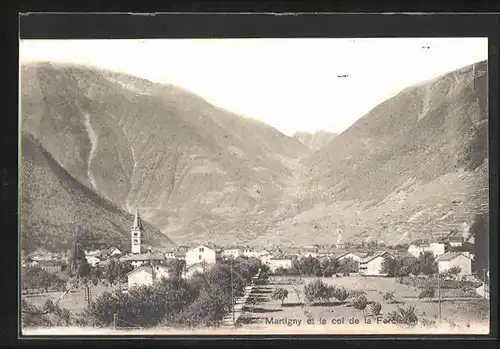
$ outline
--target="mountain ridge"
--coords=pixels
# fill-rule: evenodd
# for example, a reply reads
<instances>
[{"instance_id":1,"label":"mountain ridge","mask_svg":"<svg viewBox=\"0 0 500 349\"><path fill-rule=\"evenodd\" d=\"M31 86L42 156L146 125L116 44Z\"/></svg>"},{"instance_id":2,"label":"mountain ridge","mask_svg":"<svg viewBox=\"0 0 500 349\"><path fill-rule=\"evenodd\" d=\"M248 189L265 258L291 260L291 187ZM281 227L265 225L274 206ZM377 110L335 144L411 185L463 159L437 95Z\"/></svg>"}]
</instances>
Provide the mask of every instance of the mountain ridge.
<instances>
[{"instance_id":1,"label":"mountain ridge","mask_svg":"<svg viewBox=\"0 0 500 349\"><path fill-rule=\"evenodd\" d=\"M474 219L472 212L487 209L487 146L484 140L487 133L486 81L487 67L484 61L476 64L474 75L470 65L416 86L409 87L375 107L340 135L328 135L316 151L299 141L300 133L290 137L259 121L226 111L183 89L124 74L81 66L44 64L22 66L22 128L39 139L60 165L81 183L123 209L130 211L137 206L144 217L175 241L181 243L211 241L223 244L244 243L259 245L368 240L385 239L393 243L432 235L438 230L450 229ZM451 202L456 200L467 202L462 209ZM420 220L433 218L436 224Z\"/></svg>"},{"instance_id":2,"label":"mountain ridge","mask_svg":"<svg viewBox=\"0 0 500 349\"><path fill-rule=\"evenodd\" d=\"M71 176L44 148L36 138L30 134L23 132L21 136L22 155L20 173L21 199L21 244L26 252L40 247L62 249L71 245L74 241L76 228L97 237L96 240L127 249L130 238L130 227L133 221L133 216L107 200L100 197L94 192ZM171 245L172 241L145 221L145 243L150 244Z\"/></svg>"}]
</instances>

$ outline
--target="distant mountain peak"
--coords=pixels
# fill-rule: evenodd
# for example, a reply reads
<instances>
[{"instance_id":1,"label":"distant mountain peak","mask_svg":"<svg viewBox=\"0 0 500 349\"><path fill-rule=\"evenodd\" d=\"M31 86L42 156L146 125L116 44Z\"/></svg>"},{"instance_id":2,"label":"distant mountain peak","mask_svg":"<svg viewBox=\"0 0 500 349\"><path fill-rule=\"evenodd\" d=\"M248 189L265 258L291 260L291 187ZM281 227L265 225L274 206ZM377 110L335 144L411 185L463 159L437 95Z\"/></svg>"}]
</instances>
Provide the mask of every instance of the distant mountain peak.
<instances>
[{"instance_id":1,"label":"distant mountain peak","mask_svg":"<svg viewBox=\"0 0 500 349\"><path fill-rule=\"evenodd\" d=\"M315 151L321 149L334 139L338 134L322 130L320 130L313 133L306 132L302 131L297 131L292 137L296 139L303 144Z\"/></svg>"}]
</instances>

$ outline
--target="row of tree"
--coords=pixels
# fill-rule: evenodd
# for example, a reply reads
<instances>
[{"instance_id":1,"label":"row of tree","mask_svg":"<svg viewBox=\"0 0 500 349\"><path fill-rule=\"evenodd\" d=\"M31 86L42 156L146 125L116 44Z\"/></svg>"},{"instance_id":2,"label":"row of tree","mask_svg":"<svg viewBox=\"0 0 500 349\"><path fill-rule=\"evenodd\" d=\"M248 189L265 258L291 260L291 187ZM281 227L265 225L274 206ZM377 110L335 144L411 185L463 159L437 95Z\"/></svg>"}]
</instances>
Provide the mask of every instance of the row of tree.
<instances>
[{"instance_id":1,"label":"row of tree","mask_svg":"<svg viewBox=\"0 0 500 349\"><path fill-rule=\"evenodd\" d=\"M438 269L434 256L431 252L425 252L417 258L412 256L398 257L388 257L384 259L381 271L391 277L414 275L432 275L437 273Z\"/></svg>"},{"instance_id":2,"label":"row of tree","mask_svg":"<svg viewBox=\"0 0 500 349\"><path fill-rule=\"evenodd\" d=\"M56 274L50 273L38 266L31 266L29 265L21 268L21 289L27 291L32 290L32 291L36 290L48 292L50 288L51 289L60 289L64 287L64 283Z\"/></svg>"},{"instance_id":3,"label":"row of tree","mask_svg":"<svg viewBox=\"0 0 500 349\"><path fill-rule=\"evenodd\" d=\"M371 314L377 316L381 314L382 304L378 302L370 302L367 297L365 291L351 291L346 289L342 286L328 285L320 279L318 279L309 283L304 286L304 294L305 300L308 305L329 303L332 298L337 299L341 303L345 303L350 297L352 300L352 307L358 310L365 312L368 305L370 305ZM405 307L398 306L396 310L387 314L386 319L391 322L409 325L415 325L418 321L414 306ZM288 295L288 290L284 288L276 288L272 294L272 299L281 300L282 307ZM395 300L394 293L388 292L383 295L384 302L393 303Z\"/></svg>"},{"instance_id":4,"label":"row of tree","mask_svg":"<svg viewBox=\"0 0 500 349\"><path fill-rule=\"evenodd\" d=\"M278 268L274 273L275 275L290 276L305 276L330 277L335 274L339 274L347 275L358 272L358 262L351 258L345 258L340 261L332 257L320 259L310 256L305 258L294 260L293 263L292 268L288 269Z\"/></svg>"}]
</instances>

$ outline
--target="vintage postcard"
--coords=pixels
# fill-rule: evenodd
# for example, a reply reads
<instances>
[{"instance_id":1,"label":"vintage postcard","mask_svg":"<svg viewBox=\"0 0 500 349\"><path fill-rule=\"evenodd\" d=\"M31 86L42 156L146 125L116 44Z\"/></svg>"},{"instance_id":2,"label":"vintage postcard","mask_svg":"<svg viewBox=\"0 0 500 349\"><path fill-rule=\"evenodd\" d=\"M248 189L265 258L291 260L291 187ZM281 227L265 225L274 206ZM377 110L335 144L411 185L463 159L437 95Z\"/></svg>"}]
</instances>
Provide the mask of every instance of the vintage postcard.
<instances>
[{"instance_id":1,"label":"vintage postcard","mask_svg":"<svg viewBox=\"0 0 500 349\"><path fill-rule=\"evenodd\" d=\"M35 335L242 334L489 334L489 309L488 40L484 38L398 38L260 39L39 40L20 40L20 313L23 335Z\"/></svg>"}]
</instances>

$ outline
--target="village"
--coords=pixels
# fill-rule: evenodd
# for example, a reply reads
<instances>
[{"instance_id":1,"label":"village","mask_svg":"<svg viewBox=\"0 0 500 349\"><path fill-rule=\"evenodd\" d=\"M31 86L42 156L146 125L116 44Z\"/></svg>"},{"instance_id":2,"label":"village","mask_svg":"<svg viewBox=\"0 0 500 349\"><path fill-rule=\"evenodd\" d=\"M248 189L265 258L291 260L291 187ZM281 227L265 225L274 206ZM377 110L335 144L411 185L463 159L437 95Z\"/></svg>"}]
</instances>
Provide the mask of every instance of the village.
<instances>
[{"instance_id":1,"label":"village","mask_svg":"<svg viewBox=\"0 0 500 349\"><path fill-rule=\"evenodd\" d=\"M486 270L473 270L474 248L473 244L462 237L452 233L442 238L440 242L420 243L414 243L407 246L386 247L375 244L364 246L351 246L341 243L330 246L321 246L317 245L287 248L276 246L271 249L258 249L245 246L237 246L221 247L210 243L192 247L183 245L168 249L146 248L142 245L143 230L140 215L136 210L133 226L131 230L130 251L121 251L116 247L111 247L105 250L84 251L87 262L93 267L106 267L112 260L128 262L135 268L127 274L129 288L134 285L151 284L155 274L157 278L168 276L168 272L164 265L167 261L176 260L184 261L183 266L182 276L188 278L196 272L201 271L223 259L243 257L250 258L256 258L269 267L272 274L278 272L285 273L293 268L296 262L308 258L314 258L320 261L328 259L332 259L338 262L349 259L353 261L356 266L351 272L363 276L388 276L388 272L383 267L384 259L393 258L418 257L427 252L431 254L436 261L439 273L445 273L448 269L459 268L458 276L463 279L470 279ZM50 273L56 273L61 271L60 255L48 252L30 254L23 262L23 265L38 266Z\"/></svg>"},{"instance_id":2,"label":"village","mask_svg":"<svg viewBox=\"0 0 500 349\"><path fill-rule=\"evenodd\" d=\"M307 246L292 248L277 247L266 249L259 249L246 246L216 246L210 243L194 246L178 246L167 249L145 247L142 242L144 232L140 214L136 211L130 234L130 251L123 251L113 246L103 250L84 250L85 261L97 275L105 275L110 282L96 280L93 284L86 284L83 292L73 289L73 283L62 284L62 288L52 290L53 295L51 299L76 314L81 314L93 307L93 302L107 292L118 292L125 296L147 287L157 287L160 283L180 278L188 282L223 265L230 265L231 281L233 277L233 264L249 263L242 269L248 282L241 285L243 291L237 296L231 291L231 306L217 322L221 326L269 326L269 317L255 317L254 312L261 313L282 311L290 318L307 320L313 312L304 308L308 304L318 303L311 310L323 315L334 303L321 303L322 299L333 297L341 300L343 306L348 298L352 299L353 308L343 307L335 310L350 316L360 300L366 305L372 303L372 308L379 315L382 302L387 301L386 308L391 309L405 303L417 303L426 310L420 313L424 321L441 320L443 310L450 319L463 311L462 318L469 319L470 313L480 308L484 318L489 296L489 272L485 270L475 270L473 243L452 232L439 241L427 243L418 242L408 245L390 247L373 244L354 246L339 244L331 246ZM61 256L55 253L38 252L21 259L23 267L42 270L53 278L53 283L40 284L34 293L27 292L27 288L38 286L27 286L22 282L23 298L41 307L46 306L51 286L58 283L57 278L65 273ZM110 279L111 269L116 275ZM274 308L281 303L280 309ZM225 284L219 287L227 288Z\"/></svg>"}]
</instances>

